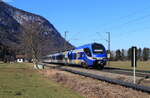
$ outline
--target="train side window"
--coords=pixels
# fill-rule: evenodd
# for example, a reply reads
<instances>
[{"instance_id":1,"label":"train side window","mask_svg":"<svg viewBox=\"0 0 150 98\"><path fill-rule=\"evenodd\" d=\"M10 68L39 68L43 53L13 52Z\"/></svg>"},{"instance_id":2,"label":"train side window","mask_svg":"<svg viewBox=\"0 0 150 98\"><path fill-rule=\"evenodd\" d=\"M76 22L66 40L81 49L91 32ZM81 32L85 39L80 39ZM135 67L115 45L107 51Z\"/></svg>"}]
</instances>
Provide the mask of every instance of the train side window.
<instances>
[{"instance_id":1,"label":"train side window","mask_svg":"<svg viewBox=\"0 0 150 98\"><path fill-rule=\"evenodd\" d=\"M83 57L83 53L79 52L78 54L78 58L82 58Z\"/></svg>"},{"instance_id":2,"label":"train side window","mask_svg":"<svg viewBox=\"0 0 150 98\"><path fill-rule=\"evenodd\" d=\"M69 61L70 60L72 59L72 53L68 54Z\"/></svg>"},{"instance_id":3,"label":"train side window","mask_svg":"<svg viewBox=\"0 0 150 98\"><path fill-rule=\"evenodd\" d=\"M80 58L80 54L82 53L77 53L77 59Z\"/></svg>"},{"instance_id":4,"label":"train side window","mask_svg":"<svg viewBox=\"0 0 150 98\"><path fill-rule=\"evenodd\" d=\"M91 52L89 48L84 48L84 52L85 52L87 56L91 57L92 56Z\"/></svg>"},{"instance_id":5,"label":"train side window","mask_svg":"<svg viewBox=\"0 0 150 98\"><path fill-rule=\"evenodd\" d=\"M83 53L81 53L80 56L81 58L84 57Z\"/></svg>"},{"instance_id":6,"label":"train side window","mask_svg":"<svg viewBox=\"0 0 150 98\"><path fill-rule=\"evenodd\" d=\"M52 56L52 59L55 60L55 58L56 57Z\"/></svg>"},{"instance_id":7,"label":"train side window","mask_svg":"<svg viewBox=\"0 0 150 98\"><path fill-rule=\"evenodd\" d=\"M62 55L58 55L57 58L57 60L62 60Z\"/></svg>"},{"instance_id":8,"label":"train side window","mask_svg":"<svg viewBox=\"0 0 150 98\"><path fill-rule=\"evenodd\" d=\"M74 59L78 58L77 57L76 52L74 55Z\"/></svg>"}]
</instances>

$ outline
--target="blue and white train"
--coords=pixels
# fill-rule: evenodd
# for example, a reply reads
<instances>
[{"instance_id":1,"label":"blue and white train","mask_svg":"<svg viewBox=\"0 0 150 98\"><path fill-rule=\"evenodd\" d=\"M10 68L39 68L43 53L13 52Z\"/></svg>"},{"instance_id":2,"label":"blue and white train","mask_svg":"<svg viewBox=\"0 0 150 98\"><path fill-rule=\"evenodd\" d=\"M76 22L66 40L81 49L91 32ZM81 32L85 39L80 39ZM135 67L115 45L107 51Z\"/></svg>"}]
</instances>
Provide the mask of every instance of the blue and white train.
<instances>
[{"instance_id":1,"label":"blue and white train","mask_svg":"<svg viewBox=\"0 0 150 98\"><path fill-rule=\"evenodd\" d=\"M89 44L78 47L76 49L64 52L48 55L44 58L44 62L49 63L59 63L67 65L71 64L80 65L84 67L97 67L103 69L107 62L107 53L105 47L101 44L95 43L91 43L93 44Z\"/></svg>"}]
</instances>

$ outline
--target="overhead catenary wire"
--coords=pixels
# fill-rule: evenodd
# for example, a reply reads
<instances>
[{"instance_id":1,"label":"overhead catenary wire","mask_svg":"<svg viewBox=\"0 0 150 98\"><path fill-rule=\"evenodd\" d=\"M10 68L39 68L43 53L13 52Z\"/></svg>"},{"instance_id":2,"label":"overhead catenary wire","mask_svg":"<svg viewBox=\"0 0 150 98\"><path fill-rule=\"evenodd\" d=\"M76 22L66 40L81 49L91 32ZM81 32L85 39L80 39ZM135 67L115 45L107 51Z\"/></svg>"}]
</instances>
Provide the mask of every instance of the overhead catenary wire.
<instances>
[{"instance_id":1,"label":"overhead catenary wire","mask_svg":"<svg viewBox=\"0 0 150 98\"><path fill-rule=\"evenodd\" d=\"M104 32L108 30L110 31L111 30L118 29L119 28L120 30L120 27L125 27L123 26L127 25L131 23L134 23L136 21L142 20L146 18L150 17L150 14L149 14L142 16L128 21L124 23L122 23L118 25L109 26L105 28ZM135 11L125 16L119 17L121 18L117 18L116 21L120 21L126 18L128 18L135 15L136 14L144 11L145 10L150 9L150 6L146 7L140 10ZM110 25L110 24L109 23L109 25Z\"/></svg>"}]
</instances>

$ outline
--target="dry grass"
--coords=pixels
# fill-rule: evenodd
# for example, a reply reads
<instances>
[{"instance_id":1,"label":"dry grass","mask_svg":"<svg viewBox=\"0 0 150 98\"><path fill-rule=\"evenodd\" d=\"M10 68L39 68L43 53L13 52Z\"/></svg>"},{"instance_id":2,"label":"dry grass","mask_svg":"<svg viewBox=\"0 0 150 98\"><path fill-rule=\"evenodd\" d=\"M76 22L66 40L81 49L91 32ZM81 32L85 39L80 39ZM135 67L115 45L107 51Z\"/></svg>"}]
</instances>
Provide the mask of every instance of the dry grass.
<instances>
[{"instance_id":1,"label":"dry grass","mask_svg":"<svg viewBox=\"0 0 150 98\"><path fill-rule=\"evenodd\" d=\"M41 71L41 73L50 79L66 87L70 88L79 93L87 98L150 98L150 94L140 92L140 91L133 90L129 88L124 87L100 81L85 77L77 75L72 74L67 72L51 69L49 70Z\"/></svg>"}]
</instances>

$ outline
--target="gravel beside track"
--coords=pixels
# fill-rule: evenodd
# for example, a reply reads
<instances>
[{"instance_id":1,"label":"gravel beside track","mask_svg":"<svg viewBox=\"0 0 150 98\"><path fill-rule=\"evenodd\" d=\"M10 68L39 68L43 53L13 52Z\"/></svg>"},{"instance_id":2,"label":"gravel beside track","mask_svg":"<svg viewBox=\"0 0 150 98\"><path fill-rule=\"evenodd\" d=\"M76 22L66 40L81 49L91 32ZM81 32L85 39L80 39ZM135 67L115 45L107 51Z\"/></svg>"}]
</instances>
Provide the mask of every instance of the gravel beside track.
<instances>
[{"instance_id":1,"label":"gravel beside track","mask_svg":"<svg viewBox=\"0 0 150 98\"><path fill-rule=\"evenodd\" d=\"M49 79L53 79L54 81L59 83L66 87L68 87L74 90L87 98L150 98L150 94L141 92L142 91L137 91L130 88L128 88L121 86L108 83L103 81L99 81L94 79L82 76L76 74L68 73L68 72L55 69L48 68L47 70L43 70L42 73L48 77Z\"/></svg>"}]
</instances>

